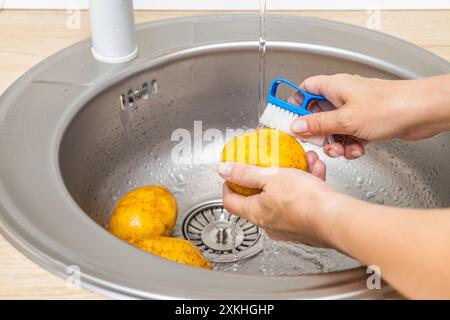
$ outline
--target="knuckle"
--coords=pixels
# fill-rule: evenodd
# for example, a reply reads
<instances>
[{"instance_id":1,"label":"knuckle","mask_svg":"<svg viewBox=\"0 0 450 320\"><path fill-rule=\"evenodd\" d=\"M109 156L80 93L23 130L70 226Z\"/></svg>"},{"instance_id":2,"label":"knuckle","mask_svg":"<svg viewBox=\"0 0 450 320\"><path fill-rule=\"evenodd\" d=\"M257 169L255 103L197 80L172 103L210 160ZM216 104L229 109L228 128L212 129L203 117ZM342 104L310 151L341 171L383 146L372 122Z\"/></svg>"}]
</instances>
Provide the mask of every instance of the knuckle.
<instances>
[{"instance_id":1,"label":"knuckle","mask_svg":"<svg viewBox=\"0 0 450 320\"><path fill-rule=\"evenodd\" d=\"M312 76L304 80L300 85L300 87L302 87L307 90L305 91L310 91L310 88L323 81L324 81L326 76L322 75L315 75L317 76Z\"/></svg>"},{"instance_id":2,"label":"knuckle","mask_svg":"<svg viewBox=\"0 0 450 320\"><path fill-rule=\"evenodd\" d=\"M241 172L240 170L239 182L242 184L248 184L249 181L251 177L250 169L249 171L248 168L243 168L243 166Z\"/></svg>"},{"instance_id":3,"label":"knuckle","mask_svg":"<svg viewBox=\"0 0 450 320\"><path fill-rule=\"evenodd\" d=\"M319 76L312 76L307 78L301 83L306 86L309 84L313 83L315 80L316 82Z\"/></svg>"},{"instance_id":4,"label":"knuckle","mask_svg":"<svg viewBox=\"0 0 450 320\"><path fill-rule=\"evenodd\" d=\"M245 177L243 177L245 174L245 168L240 164L235 164L231 172L230 177L233 182L238 183L242 182L243 181Z\"/></svg>"},{"instance_id":5,"label":"knuckle","mask_svg":"<svg viewBox=\"0 0 450 320\"><path fill-rule=\"evenodd\" d=\"M335 75L334 74L335 79L344 80L348 80L352 78L353 76L347 73L339 73Z\"/></svg>"},{"instance_id":6,"label":"knuckle","mask_svg":"<svg viewBox=\"0 0 450 320\"><path fill-rule=\"evenodd\" d=\"M354 119L355 115L351 112L350 112L346 109L342 109L337 115L336 120L339 127L345 130L345 133L352 134L356 133L355 132L355 121Z\"/></svg>"},{"instance_id":7,"label":"knuckle","mask_svg":"<svg viewBox=\"0 0 450 320\"><path fill-rule=\"evenodd\" d=\"M313 134L317 134L321 132L323 125L323 118L322 113L316 113L312 118L311 116L309 123L308 122L308 127L309 131Z\"/></svg>"}]
</instances>

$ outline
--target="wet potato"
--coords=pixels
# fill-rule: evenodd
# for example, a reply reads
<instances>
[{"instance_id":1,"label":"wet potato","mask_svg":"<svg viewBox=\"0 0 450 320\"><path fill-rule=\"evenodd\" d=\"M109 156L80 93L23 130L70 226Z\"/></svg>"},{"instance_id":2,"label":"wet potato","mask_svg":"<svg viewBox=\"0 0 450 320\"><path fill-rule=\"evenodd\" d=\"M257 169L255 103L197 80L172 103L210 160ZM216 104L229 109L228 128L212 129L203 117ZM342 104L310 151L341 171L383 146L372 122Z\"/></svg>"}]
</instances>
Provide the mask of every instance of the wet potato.
<instances>
[{"instance_id":1,"label":"wet potato","mask_svg":"<svg viewBox=\"0 0 450 320\"><path fill-rule=\"evenodd\" d=\"M127 193L117 204L109 225L109 231L116 236L127 241L157 236L167 236L171 233L177 218L177 205L176 200L169 190L160 186L144 186Z\"/></svg>"},{"instance_id":2,"label":"wet potato","mask_svg":"<svg viewBox=\"0 0 450 320\"><path fill-rule=\"evenodd\" d=\"M211 263L205 259L197 248L197 247L188 241L183 239L174 238L159 236L160 237L149 238L130 242L133 245L152 254L157 255L163 258L187 265L208 269L212 269L213 267Z\"/></svg>"},{"instance_id":3,"label":"wet potato","mask_svg":"<svg viewBox=\"0 0 450 320\"><path fill-rule=\"evenodd\" d=\"M176 200L169 190L160 186L144 186L127 193L124 197L120 199L111 218L109 229L111 233L137 247L150 253L182 264L195 266L208 269L212 269L212 264L204 258L199 250L192 244L188 241L181 239L167 237L172 231L177 218L177 205Z\"/></svg>"},{"instance_id":4,"label":"wet potato","mask_svg":"<svg viewBox=\"0 0 450 320\"><path fill-rule=\"evenodd\" d=\"M235 137L226 143L222 152L222 162L239 162L264 167L271 167L294 168L306 171L308 168L306 153L301 144L293 137L283 132L273 129L263 128ZM260 192L260 190L243 187L227 181L227 184L231 190L242 195L248 196L256 194Z\"/></svg>"}]
</instances>

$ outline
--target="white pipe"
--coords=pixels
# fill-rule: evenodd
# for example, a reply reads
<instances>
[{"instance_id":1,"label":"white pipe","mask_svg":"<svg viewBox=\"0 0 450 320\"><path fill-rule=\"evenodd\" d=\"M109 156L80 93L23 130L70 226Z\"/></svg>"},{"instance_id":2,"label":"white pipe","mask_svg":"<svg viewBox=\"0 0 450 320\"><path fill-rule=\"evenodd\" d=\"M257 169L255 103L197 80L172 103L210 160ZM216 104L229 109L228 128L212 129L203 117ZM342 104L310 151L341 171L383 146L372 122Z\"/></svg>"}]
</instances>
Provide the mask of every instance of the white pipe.
<instances>
[{"instance_id":1,"label":"white pipe","mask_svg":"<svg viewBox=\"0 0 450 320\"><path fill-rule=\"evenodd\" d=\"M138 49L135 42L135 29L133 5L133 0L90 0L91 34L92 32L92 54L98 61L109 63L120 63L129 61L137 57Z\"/></svg>"}]
</instances>

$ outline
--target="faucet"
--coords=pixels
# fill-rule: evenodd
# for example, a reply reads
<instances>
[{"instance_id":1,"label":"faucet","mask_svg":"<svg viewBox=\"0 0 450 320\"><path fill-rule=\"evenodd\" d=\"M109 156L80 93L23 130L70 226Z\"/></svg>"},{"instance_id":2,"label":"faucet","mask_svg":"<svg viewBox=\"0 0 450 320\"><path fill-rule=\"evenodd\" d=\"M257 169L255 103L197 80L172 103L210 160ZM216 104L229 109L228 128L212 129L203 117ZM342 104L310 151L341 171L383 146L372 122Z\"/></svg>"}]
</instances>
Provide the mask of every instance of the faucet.
<instances>
[{"instance_id":1,"label":"faucet","mask_svg":"<svg viewBox=\"0 0 450 320\"><path fill-rule=\"evenodd\" d=\"M138 55L138 50L135 39L135 30L134 15L133 0L90 0L89 4L90 8L91 29L92 39L92 46L91 50L93 55L96 60L107 63L121 63L133 60Z\"/></svg>"}]
</instances>

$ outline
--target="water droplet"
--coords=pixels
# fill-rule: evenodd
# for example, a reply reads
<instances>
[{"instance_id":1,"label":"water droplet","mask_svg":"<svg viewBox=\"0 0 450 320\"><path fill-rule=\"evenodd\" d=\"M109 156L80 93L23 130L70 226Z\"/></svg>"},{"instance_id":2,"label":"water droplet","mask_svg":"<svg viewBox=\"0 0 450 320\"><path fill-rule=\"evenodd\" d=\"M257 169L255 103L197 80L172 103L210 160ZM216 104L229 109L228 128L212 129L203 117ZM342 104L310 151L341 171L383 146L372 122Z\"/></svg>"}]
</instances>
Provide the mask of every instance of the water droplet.
<instances>
[{"instance_id":1,"label":"water droplet","mask_svg":"<svg viewBox=\"0 0 450 320\"><path fill-rule=\"evenodd\" d=\"M370 191L366 193L366 198L369 199L373 199L375 197L375 193L371 191Z\"/></svg>"},{"instance_id":2,"label":"water droplet","mask_svg":"<svg viewBox=\"0 0 450 320\"><path fill-rule=\"evenodd\" d=\"M178 183L182 183L185 182L185 176L184 178L183 174L179 173L181 174L178 174L175 178Z\"/></svg>"}]
</instances>

